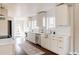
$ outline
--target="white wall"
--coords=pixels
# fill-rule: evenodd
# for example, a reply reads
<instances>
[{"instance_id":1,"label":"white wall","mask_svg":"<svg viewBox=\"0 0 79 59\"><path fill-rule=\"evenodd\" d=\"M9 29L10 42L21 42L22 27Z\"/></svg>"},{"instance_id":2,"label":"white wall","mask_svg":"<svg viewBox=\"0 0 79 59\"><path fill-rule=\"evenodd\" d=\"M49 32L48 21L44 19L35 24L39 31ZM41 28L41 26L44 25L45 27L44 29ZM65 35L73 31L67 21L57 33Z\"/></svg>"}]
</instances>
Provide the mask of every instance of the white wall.
<instances>
[{"instance_id":1,"label":"white wall","mask_svg":"<svg viewBox=\"0 0 79 59\"><path fill-rule=\"evenodd\" d=\"M74 41L75 45L75 51L79 53L79 4L75 4L75 11L74 9L75 13L75 17L74 22L75 20L74 24L75 22L74 26L75 30L74 28L75 34L74 32L75 36L75 43Z\"/></svg>"},{"instance_id":2,"label":"white wall","mask_svg":"<svg viewBox=\"0 0 79 59\"><path fill-rule=\"evenodd\" d=\"M71 10L69 11L70 15L69 13L71 21L70 19L69 22L70 20L71 29L72 33L71 31L71 39L72 39L70 43L72 45L70 47L71 51L72 51L77 54L79 54L79 4L74 4L73 7L73 11L71 7Z\"/></svg>"},{"instance_id":3,"label":"white wall","mask_svg":"<svg viewBox=\"0 0 79 59\"><path fill-rule=\"evenodd\" d=\"M8 21L6 20L0 20L0 36L7 36L8 34Z\"/></svg>"},{"instance_id":4,"label":"white wall","mask_svg":"<svg viewBox=\"0 0 79 59\"><path fill-rule=\"evenodd\" d=\"M70 49L69 50L70 52L68 53L73 54L74 48L74 5L72 3L70 7L69 5L68 11L69 9L68 14L69 18L68 22L69 20L70 30L71 28L70 35L71 33L70 38L69 41L70 39L69 45Z\"/></svg>"}]
</instances>

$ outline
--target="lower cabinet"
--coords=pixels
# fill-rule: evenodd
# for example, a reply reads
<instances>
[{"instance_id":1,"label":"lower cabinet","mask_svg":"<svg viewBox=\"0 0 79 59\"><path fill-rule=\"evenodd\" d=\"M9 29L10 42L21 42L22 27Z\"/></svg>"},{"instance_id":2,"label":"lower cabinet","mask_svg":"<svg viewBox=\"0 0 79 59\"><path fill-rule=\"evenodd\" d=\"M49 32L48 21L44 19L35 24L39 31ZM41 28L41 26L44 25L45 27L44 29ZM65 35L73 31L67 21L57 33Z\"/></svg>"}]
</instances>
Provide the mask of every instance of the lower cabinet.
<instances>
[{"instance_id":1,"label":"lower cabinet","mask_svg":"<svg viewBox=\"0 0 79 59\"><path fill-rule=\"evenodd\" d=\"M15 53L15 48L14 44L5 44L7 45L3 44L5 45L0 45L0 55L14 55Z\"/></svg>"},{"instance_id":2,"label":"lower cabinet","mask_svg":"<svg viewBox=\"0 0 79 59\"><path fill-rule=\"evenodd\" d=\"M50 48L49 49L53 52L57 52L57 39L55 38L50 38Z\"/></svg>"},{"instance_id":3,"label":"lower cabinet","mask_svg":"<svg viewBox=\"0 0 79 59\"><path fill-rule=\"evenodd\" d=\"M64 55L62 54L68 54L69 50L69 37L67 36L68 37L60 36L53 36L49 34L41 34L40 36L41 40L40 45L45 48L49 50L58 54ZM36 43L35 36L35 34L33 33L29 33L28 35L29 39L28 40L34 43Z\"/></svg>"},{"instance_id":4,"label":"lower cabinet","mask_svg":"<svg viewBox=\"0 0 79 59\"><path fill-rule=\"evenodd\" d=\"M57 42L58 40L57 50L58 48L57 53L60 54L68 54L69 52L69 38L67 37L58 37L58 38Z\"/></svg>"},{"instance_id":5,"label":"lower cabinet","mask_svg":"<svg viewBox=\"0 0 79 59\"><path fill-rule=\"evenodd\" d=\"M55 37L54 35L54 37L50 35L49 36L41 35L41 46L49 50L58 54L64 55L62 54L68 54L69 50L69 38L67 37Z\"/></svg>"},{"instance_id":6,"label":"lower cabinet","mask_svg":"<svg viewBox=\"0 0 79 59\"><path fill-rule=\"evenodd\" d=\"M31 42L36 44L35 33L28 33L28 40Z\"/></svg>"},{"instance_id":7,"label":"lower cabinet","mask_svg":"<svg viewBox=\"0 0 79 59\"><path fill-rule=\"evenodd\" d=\"M47 48L46 44L47 46L47 38L46 40L45 35L41 35L41 46L45 48Z\"/></svg>"}]
</instances>

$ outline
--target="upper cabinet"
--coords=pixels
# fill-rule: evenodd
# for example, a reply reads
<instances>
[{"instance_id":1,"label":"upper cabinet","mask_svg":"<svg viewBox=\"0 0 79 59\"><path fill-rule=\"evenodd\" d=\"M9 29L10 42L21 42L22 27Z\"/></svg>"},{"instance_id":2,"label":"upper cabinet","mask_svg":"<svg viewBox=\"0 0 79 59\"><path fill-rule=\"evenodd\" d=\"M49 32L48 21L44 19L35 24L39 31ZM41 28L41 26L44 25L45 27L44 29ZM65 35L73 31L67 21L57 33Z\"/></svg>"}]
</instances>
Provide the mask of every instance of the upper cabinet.
<instances>
[{"instance_id":1,"label":"upper cabinet","mask_svg":"<svg viewBox=\"0 0 79 59\"><path fill-rule=\"evenodd\" d=\"M42 11L38 13L37 16L37 26L41 28L44 27L45 27L45 23L47 22L43 22L46 20L46 11Z\"/></svg>"},{"instance_id":2,"label":"upper cabinet","mask_svg":"<svg viewBox=\"0 0 79 59\"><path fill-rule=\"evenodd\" d=\"M68 15L68 5L67 4L63 4L61 5L57 5L56 8L56 26L65 25L69 25L69 21L67 20L69 20Z\"/></svg>"}]
</instances>

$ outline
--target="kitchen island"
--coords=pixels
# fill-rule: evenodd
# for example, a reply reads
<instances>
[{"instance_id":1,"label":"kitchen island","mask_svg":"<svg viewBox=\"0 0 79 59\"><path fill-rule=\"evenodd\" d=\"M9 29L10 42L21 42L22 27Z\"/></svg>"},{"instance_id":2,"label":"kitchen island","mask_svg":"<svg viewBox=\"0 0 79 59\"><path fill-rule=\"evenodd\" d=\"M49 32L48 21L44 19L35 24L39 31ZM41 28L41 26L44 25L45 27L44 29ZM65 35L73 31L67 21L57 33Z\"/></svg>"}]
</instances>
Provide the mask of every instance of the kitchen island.
<instances>
[{"instance_id":1,"label":"kitchen island","mask_svg":"<svg viewBox=\"0 0 79 59\"><path fill-rule=\"evenodd\" d=\"M0 39L0 55L14 55L15 53L15 44L14 46L15 42L12 38L3 38L5 39Z\"/></svg>"}]
</instances>

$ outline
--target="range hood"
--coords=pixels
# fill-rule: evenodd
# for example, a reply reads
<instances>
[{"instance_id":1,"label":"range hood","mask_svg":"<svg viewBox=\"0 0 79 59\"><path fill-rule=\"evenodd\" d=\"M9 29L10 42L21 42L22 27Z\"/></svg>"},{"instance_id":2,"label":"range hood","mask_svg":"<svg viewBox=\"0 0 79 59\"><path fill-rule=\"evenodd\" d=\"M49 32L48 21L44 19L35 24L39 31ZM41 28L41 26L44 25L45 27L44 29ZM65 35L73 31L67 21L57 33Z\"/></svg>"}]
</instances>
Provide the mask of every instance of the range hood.
<instances>
[{"instance_id":1,"label":"range hood","mask_svg":"<svg viewBox=\"0 0 79 59\"><path fill-rule=\"evenodd\" d=\"M0 4L0 20L5 20L6 17L5 17L5 14L3 12L5 12L6 10L5 7L2 4ZM2 12L2 11L4 11Z\"/></svg>"},{"instance_id":2,"label":"range hood","mask_svg":"<svg viewBox=\"0 0 79 59\"><path fill-rule=\"evenodd\" d=\"M5 16L1 14L0 15L0 20L5 20Z\"/></svg>"}]
</instances>

